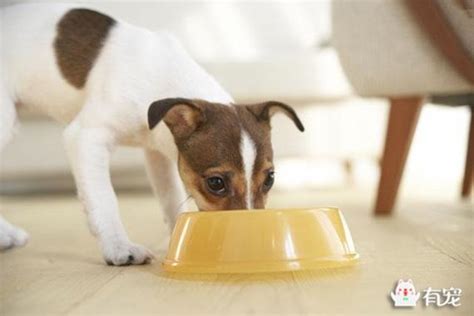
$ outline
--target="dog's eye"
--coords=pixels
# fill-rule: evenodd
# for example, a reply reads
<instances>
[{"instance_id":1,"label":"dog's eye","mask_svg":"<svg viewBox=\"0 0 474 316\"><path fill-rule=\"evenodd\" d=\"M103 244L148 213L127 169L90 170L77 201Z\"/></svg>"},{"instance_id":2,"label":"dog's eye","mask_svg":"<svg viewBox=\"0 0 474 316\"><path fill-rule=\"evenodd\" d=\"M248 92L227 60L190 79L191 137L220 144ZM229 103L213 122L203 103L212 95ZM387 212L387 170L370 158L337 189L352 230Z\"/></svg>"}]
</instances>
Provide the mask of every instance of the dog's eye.
<instances>
[{"instance_id":1,"label":"dog's eye","mask_svg":"<svg viewBox=\"0 0 474 316\"><path fill-rule=\"evenodd\" d=\"M275 177L273 169L272 171L269 171L266 178L264 182L263 188L265 192L269 191L273 185L274 183L274 179Z\"/></svg>"},{"instance_id":2,"label":"dog's eye","mask_svg":"<svg viewBox=\"0 0 474 316\"><path fill-rule=\"evenodd\" d=\"M207 178L207 186L210 192L216 195L220 195L221 196L225 194L227 190L226 191L226 187L225 182L223 178L218 176L215 176Z\"/></svg>"}]
</instances>

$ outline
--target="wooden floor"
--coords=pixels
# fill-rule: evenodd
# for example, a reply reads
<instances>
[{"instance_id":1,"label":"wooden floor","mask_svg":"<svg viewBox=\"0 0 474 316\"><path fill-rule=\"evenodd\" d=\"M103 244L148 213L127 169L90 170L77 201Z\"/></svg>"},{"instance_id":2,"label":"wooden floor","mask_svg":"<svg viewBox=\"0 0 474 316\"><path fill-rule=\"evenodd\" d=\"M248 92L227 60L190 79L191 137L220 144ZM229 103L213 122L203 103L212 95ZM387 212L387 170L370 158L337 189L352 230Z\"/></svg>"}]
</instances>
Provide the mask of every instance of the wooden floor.
<instances>
[{"instance_id":1,"label":"wooden floor","mask_svg":"<svg viewBox=\"0 0 474 316\"><path fill-rule=\"evenodd\" d=\"M0 254L0 315L129 315L216 314L220 315L247 314L361 314L384 315L390 313L435 314L444 315L454 313L473 315L473 219L472 204L457 202L404 201L392 218L375 218L370 215L371 197L359 192L276 193L270 206L281 207L336 205L342 208L352 232L356 247L362 258L356 268L346 269L264 275L167 275L160 269L160 259L164 256L167 245L167 233L154 199L149 194L119 195L123 218L133 240L145 244L156 253L157 259L151 265L128 267L111 267L104 264L95 241L88 232L84 215L77 200L72 196L3 197L1 201L2 212L5 217L28 230L32 238L26 247ZM393 290L394 284L400 278L412 278L417 289L458 287L463 290L460 308L423 307L421 303L413 310L393 309L389 294Z\"/></svg>"}]
</instances>

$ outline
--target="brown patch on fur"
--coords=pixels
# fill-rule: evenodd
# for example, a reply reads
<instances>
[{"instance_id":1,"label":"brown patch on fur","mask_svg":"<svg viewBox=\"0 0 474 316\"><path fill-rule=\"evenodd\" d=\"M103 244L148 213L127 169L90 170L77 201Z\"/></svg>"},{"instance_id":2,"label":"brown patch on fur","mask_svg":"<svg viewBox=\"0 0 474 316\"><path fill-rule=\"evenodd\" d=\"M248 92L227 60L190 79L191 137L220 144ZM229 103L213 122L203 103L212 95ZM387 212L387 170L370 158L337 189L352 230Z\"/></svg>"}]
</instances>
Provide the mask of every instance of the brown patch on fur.
<instances>
[{"instance_id":1,"label":"brown patch on fur","mask_svg":"<svg viewBox=\"0 0 474 316\"><path fill-rule=\"evenodd\" d=\"M110 17L95 11L87 9L72 9L62 17L57 26L57 34L54 43L54 47L58 66L64 78L72 85L77 88L83 88L86 82L87 77L95 62L112 27L115 25L116 21Z\"/></svg>"}]
</instances>

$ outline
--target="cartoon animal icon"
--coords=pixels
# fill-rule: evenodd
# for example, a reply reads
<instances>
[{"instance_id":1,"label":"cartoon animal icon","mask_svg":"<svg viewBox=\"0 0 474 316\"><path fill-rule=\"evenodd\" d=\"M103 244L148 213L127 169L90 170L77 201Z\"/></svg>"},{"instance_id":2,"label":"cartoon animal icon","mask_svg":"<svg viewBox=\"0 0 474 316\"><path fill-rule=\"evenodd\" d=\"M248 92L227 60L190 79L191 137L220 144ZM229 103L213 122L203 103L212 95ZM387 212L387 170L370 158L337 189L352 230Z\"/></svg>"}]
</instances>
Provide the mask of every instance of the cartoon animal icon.
<instances>
[{"instance_id":1,"label":"cartoon animal icon","mask_svg":"<svg viewBox=\"0 0 474 316\"><path fill-rule=\"evenodd\" d=\"M401 278L398 282L394 292L391 292L391 297L394 302L394 306L399 307L412 307L416 306L417 300L419 299L420 293L416 293L416 292L412 279L405 281Z\"/></svg>"}]
</instances>

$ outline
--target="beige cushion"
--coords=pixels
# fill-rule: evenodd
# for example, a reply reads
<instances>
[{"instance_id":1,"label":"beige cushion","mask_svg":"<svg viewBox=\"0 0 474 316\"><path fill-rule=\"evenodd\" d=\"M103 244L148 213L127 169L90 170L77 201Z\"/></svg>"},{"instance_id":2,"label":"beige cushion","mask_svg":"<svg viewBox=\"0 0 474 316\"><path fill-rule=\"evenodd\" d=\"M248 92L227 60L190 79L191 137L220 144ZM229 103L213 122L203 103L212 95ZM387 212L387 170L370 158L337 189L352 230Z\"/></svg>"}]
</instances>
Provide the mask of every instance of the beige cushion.
<instances>
[{"instance_id":1,"label":"beige cushion","mask_svg":"<svg viewBox=\"0 0 474 316\"><path fill-rule=\"evenodd\" d=\"M432 44L411 15L403 0L385 1L347 1L335 0L332 7L333 25L333 43L338 52L341 63L348 78L357 93L364 96L394 96L449 93L458 93L474 91L474 87L461 77L451 65Z\"/></svg>"}]
</instances>

